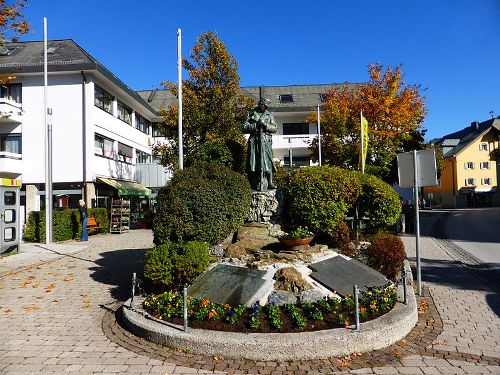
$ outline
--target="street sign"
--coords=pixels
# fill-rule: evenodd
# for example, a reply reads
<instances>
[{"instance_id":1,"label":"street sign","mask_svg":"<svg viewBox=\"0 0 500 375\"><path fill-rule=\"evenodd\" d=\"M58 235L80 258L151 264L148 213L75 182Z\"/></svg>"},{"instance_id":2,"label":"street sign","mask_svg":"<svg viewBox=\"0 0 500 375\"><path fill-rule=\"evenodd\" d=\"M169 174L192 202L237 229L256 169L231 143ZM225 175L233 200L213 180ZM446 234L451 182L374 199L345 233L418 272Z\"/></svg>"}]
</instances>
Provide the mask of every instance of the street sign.
<instances>
[{"instance_id":1,"label":"street sign","mask_svg":"<svg viewBox=\"0 0 500 375\"><path fill-rule=\"evenodd\" d=\"M415 184L414 156L414 152L399 153L397 156L398 165L399 187L403 188L419 186L434 186L438 185L437 179L435 153L433 149L416 151L417 158L416 162L418 171L417 184Z\"/></svg>"}]
</instances>

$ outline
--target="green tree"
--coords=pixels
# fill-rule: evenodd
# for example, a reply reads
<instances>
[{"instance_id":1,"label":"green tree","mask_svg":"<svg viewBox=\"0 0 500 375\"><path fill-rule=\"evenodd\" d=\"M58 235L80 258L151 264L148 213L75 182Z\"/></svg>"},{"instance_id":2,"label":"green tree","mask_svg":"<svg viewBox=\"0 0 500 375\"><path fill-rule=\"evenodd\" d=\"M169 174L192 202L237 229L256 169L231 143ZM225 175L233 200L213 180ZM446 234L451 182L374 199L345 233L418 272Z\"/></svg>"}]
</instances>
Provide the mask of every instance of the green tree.
<instances>
[{"instance_id":1,"label":"green tree","mask_svg":"<svg viewBox=\"0 0 500 375\"><path fill-rule=\"evenodd\" d=\"M421 89L419 85L406 85L404 80L401 66L385 69L379 64L368 65L368 71L370 78L368 83L356 85L339 85L329 92L321 114L323 160L326 164L351 169L357 169L359 164L360 144L360 111L363 110L364 117L368 120L369 128L368 134L369 138L366 166L366 171L379 177L388 182L393 182L394 161L397 153L403 151L405 142L418 141L422 130L422 124L427 111L425 107L425 97L421 95ZM318 155L318 144L316 139L311 145L312 155ZM306 121L317 122L316 111L313 111Z\"/></svg>"},{"instance_id":2,"label":"green tree","mask_svg":"<svg viewBox=\"0 0 500 375\"><path fill-rule=\"evenodd\" d=\"M238 65L234 57L230 55L225 46L215 33L207 32L199 37L190 55L190 60L184 58L182 62L183 67L189 74L189 78L183 81L183 135L184 154L187 158L195 152L199 146L208 142L233 140L242 145L246 142L240 127L246 115L255 103L252 99L239 93L239 84ZM164 165L175 169L178 164L178 106L171 106L162 113L164 121L160 126L160 132L168 139L164 145L156 145L154 149L155 153L160 156ZM162 84L177 97L178 91L176 83L168 81Z\"/></svg>"}]
</instances>

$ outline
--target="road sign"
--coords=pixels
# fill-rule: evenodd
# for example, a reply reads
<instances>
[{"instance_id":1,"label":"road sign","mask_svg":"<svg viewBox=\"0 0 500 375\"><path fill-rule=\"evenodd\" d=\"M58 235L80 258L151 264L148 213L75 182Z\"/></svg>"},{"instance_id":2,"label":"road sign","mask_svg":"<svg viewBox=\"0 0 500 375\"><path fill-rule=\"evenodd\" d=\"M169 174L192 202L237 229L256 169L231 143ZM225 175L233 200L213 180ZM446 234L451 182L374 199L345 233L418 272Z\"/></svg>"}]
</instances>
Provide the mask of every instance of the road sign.
<instances>
[{"instance_id":1,"label":"road sign","mask_svg":"<svg viewBox=\"0 0 500 375\"><path fill-rule=\"evenodd\" d=\"M414 152L399 153L397 156L398 166L399 186L403 188L410 187L412 188L416 185L421 187L424 186L434 186L438 185L437 179L436 166L435 151L432 149L428 150L416 151L417 159L417 184L415 184L414 156Z\"/></svg>"}]
</instances>

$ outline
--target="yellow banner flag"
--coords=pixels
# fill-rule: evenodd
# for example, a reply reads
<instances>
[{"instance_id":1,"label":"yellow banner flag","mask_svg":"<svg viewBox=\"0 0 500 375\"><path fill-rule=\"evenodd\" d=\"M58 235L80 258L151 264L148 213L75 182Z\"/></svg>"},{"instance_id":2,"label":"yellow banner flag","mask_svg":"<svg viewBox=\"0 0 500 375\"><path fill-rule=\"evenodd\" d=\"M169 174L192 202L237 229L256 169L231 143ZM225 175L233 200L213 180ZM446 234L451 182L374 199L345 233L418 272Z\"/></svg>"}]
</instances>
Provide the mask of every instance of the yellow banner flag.
<instances>
[{"instance_id":1,"label":"yellow banner flag","mask_svg":"<svg viewBox=\"0 0 500 375\"><path fill-rule=\"evenodd\" d=\"M363 115L361 110L361 153L360 157L361 161L361 170L363 174L364 172L367 154L368 144L368 122L367 120Z\"/></svg>"}]
</instances>

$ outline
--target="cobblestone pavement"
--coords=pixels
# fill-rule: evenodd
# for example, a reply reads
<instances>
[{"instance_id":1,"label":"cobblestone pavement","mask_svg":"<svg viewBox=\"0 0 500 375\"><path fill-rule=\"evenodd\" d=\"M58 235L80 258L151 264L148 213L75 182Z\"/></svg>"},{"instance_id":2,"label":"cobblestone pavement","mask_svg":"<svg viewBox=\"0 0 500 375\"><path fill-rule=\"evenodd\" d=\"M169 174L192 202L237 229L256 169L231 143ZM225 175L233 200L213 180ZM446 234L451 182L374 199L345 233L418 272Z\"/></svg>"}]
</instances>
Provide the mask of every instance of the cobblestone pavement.
<instances>
[{"instance_id":1,"label":"cobblestone pavement","mask_svg":"<svg viewBox=\"0 0 500 375\"><path fill-rule=\"evenodd\" d=\"M308 374L333 372L379 374L500 374L498 295L485 287L443 249L443 245L429 237L422 240L422 256L425 260L423 278L433 298L426 294L420 303L422 310L418 325L406 339L386 350L346 358L282 363L264 363L195 356L151 344L124 332L116 322L113 311L120 302L129 296L131 272L141 272L144 253L152 244L151 231L139 230L119 235L91 236L87 250L74 254L68 254L49 262L0 276L0 374L63 374L71 372L82 374L107 373L142 374L152 373L163 374L224 373L253 373ZM411 257L412 238L404 238Z\"/></svg>"}]
</instances>

